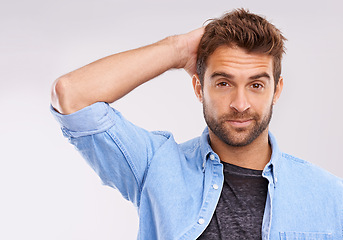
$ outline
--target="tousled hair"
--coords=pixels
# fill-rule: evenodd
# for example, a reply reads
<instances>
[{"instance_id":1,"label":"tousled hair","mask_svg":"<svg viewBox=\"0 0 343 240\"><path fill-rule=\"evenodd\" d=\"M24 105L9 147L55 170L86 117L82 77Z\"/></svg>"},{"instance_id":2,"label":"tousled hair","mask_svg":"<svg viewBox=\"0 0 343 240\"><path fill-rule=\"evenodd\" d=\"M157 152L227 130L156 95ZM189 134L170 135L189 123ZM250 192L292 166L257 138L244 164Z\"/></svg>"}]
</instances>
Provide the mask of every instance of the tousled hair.
<instances>
[{"instance_id":1,"label":"tousled hair","mask_svg":"<svg viewBox=\"0 0 343 240\"><path fill-rule=\"evenodd\" d=\"M197 71L201 84L203 87L204 76L209 56L220 46L239 47L247 51L247 53L255 53L266 54L273 57L273 75L276 89L281 73L281 63L282 57L285 52L284 41L287 39L282 35L281 31L263 17L249 12L248 10L242 9L237 9L223 15L222 17L215 19L210 19L208 24L206 25L204 34L200 42L197 55L197 64L196 62Z\"/></svg>"}]
</instances>

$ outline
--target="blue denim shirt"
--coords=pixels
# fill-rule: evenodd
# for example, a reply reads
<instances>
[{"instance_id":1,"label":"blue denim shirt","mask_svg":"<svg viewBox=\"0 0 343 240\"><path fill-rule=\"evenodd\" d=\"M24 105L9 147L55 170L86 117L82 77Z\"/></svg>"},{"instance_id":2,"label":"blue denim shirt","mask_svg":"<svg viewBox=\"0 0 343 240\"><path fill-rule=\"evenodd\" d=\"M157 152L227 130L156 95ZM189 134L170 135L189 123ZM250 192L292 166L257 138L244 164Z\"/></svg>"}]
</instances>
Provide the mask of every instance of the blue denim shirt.
<instances>
[{"instance_id":1,"label":"blue denim shirt","mask_svg":"<svg viewBox=\"0 0 343 240\"><path fill-rule=\"evenodd\" d=\"M131 202L136 206L139 217L139 228L138 239L160 239L164 240L175 239L196 239L204 230L210 221L221 193L224 178L223 173L223 167L218 156L210 147L207 128L201 136L181 144L176 143L171 133L163 131L149 132L130 123L118 112L105 103L99 102L70 115L61 115L51 108L51 112L61 125L63 133L82 155L99 176L103 183L119 190L123 197ZM281 152L278 147L274 137L269 133L269 138L272 148L272 156L270 161L263 170L263 176L269 181L267 198L263 220L262 231L262 239L343 239L343 187L342 180L310 163Z\"/></svg>"}]
</instances>

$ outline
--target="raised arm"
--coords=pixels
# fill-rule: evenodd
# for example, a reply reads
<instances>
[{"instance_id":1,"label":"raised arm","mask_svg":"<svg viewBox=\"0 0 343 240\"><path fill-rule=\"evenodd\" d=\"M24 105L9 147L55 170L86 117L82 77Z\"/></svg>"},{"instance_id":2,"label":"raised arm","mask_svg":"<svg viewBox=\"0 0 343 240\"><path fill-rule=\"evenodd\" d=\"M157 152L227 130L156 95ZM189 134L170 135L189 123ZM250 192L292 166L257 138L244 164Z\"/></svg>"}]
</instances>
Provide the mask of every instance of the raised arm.
<instances>
[{"instance_id":1,"label":"raised arm","mask_svg":"<svg viewBox=\"0 0 343 240\"><path fill-rule=\"evenodd\" d=\"M112 103L125 95L138 86L172 68L183 68L191 75L195 74L196 53L204 28L200 28L186 34L169 37L158 42L144 47L112 55L96 61L63 76L57 79L53 84L51 98L52 106L62 114L70 114L79 110L96 102L105 102Z\"/></svg>"}]
</instances>

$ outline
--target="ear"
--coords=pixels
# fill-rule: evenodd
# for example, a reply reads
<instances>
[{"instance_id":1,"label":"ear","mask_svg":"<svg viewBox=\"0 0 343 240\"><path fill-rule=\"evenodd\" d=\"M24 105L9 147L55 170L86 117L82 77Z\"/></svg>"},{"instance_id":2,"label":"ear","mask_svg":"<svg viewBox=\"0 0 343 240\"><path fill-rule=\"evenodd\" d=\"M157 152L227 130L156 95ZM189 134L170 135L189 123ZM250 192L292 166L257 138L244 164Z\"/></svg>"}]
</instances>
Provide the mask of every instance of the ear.
<instances>
[{"instance_id":1,"label":"ear","mask_svg":"<svg viewBox=\"0 0 343 240\"><path fill-rule=\"evenodd\" d=\"M276 87L273 99L273 105L275 105L279 98L281 94L283 87L283 77L280 76L278 83Z\"/></svg>"},{"instance_id":2,"label":"ear","mask_svg":"<svg viewBox=\"0 0 343 240\"><path fill-rule=\"evenodd\" d=\"M194 91L196 96L201 103L203 102L203 95L202 88L199 78L200 77L196 74L195 73L192 77L192 82Z\"/></svg>"}]
</instances>

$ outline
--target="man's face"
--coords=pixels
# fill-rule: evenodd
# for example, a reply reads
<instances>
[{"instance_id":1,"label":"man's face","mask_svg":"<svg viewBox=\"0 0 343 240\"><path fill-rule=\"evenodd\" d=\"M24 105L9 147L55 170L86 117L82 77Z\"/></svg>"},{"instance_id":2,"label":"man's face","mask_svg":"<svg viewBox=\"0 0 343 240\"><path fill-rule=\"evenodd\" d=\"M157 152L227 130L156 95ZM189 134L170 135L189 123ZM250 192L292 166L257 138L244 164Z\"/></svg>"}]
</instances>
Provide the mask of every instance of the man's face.
<instances>
[{"instance_id":1,"label":"man's face","mask_svg":"<svg viewBox=\"0 0 343 240\"><path fill-rule=\"evenodd\" d=\"M267 132L272 113L272 107L280 95L282 88L282 80L281 78L274 94L273 64L272 57L264 54L248 54L241 48L233 48L225 46L221 46L208 58L207 67L204 77L202 89L199 80L195 77L193 81L196 93L199 99L203 104L204 117L210 131L223 142L231 146L245 146L251 143L263 133Z\"/></svg>"}]
</instances>

